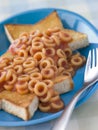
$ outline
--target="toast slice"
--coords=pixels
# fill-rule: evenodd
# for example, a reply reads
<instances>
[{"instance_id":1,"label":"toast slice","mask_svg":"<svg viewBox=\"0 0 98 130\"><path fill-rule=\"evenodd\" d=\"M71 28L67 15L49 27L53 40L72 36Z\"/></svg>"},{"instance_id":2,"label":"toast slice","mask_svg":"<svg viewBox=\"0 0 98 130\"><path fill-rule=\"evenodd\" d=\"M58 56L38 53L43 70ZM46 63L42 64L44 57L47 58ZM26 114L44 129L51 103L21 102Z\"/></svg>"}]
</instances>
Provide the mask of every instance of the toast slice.
<instances>
[{"instance_id":1,"label":"toast slice","mask_svg":"<svg viewBox=\"0 0 98 130\"><path fill-rule=\"evenodd\" d=\"M38 98L35 94L33 94L21 95L16 92L14 92L3 90L5 91L0 92L0 109L2 109L9 113L17 116L23 119L24 120L28 120L32 117L33 117L34 114L38 107L38 101L39 103Z\"/></svg>"},{"instance_id":2,"label":"toast slice","mask_svg":"<svg viewBox=\"0 0 98 130\"><path fill-rule=\"evenodd\" d=\"M23 24L7 24L4 26L5 30L6 33L10 42L13 43L13 40L17 39L22 32L28 32L28 33L32 31L40 30L42 32L48 29L48 28L52 28L56 27L63 28L62 22L61 21L56 11L53 12L42 20L37 23L33 25L34 24L25 24L27 25Z\"/></svg>"},{"instance_id":3,"label":"toast slice","mask_svg":"<svg viewBox=\"0 0 98 130\"><path fill-rule=\"evenodd\" d=\"M15 115L16 115L24 120L27 120L31 118L36 110L38 106L38 98L34 95L30 94L26 95L20 95L16 92L5 91L1 92L0 97L1 101L0 102L0 108L6 111ZM21 33L25 31L26 32L30 32L38 29L42 32L46 31L49 28L60 27L58 28L63 29L63 27L61 21L58 16L56 12L51 13L51 14L41 21L34 25L9 25L11 24L5 25L5 30L8 37L11 43L13 43L13 40L17 39ZM88 40L87 35L71 30L64 29L65 31L71 35L73 40L70 43L69 41L69 46L74 50L88 45ZM54 81L54 89L60 93L58 94L61 94L69 91L73 89L73 82L71 77L62 76L64 77L62 77L58 76ZM12 58L13 56L8 52L7 52L2 56L7 57L5 56ZM15 94L15 99L14 97ZM21 104L20 102L21 100Z\"/></svg>"},{"instance_id":4,"label":"toast slice","mask_svg":"<svg viewBox=\"0 0 98 130\"><path fill-rule=\"evenodd\" d=\"M58 94L62 94L70 91L74 88L74 84L72 78L68 76L59 76L54 79L54 85L55 83L54 88L54 90L58 92L60 93Z\"/></svg>"},{"instance_id":5,"label":"toast slice","mask_svg":"<svg viewBox=\"0 0 98 130\"><path fill-rule=\"evenodd\" d=\"M71 35L71 36L73 40L70 43L69 41L69 46L70 46L72 50L74 50L85 47L88 45L89 45L89 43L87 35L79 32L77 32L73 30L72 30L64 29L62 24L62 23L56 11L53 12L45 18L37 23L33 25L27 24L26 25L20 24L7 24L4 26L6 34L10 42L13 43L14 40L17 39L22 32L26 32L30 33L31 31L40 30L42 32L46 31L49 28L53 28L57 27L61 29L63 29L65 30L64 31L70 35Z\"/></svg>"},{"instance_id":6,"label":"toast slice","mask_svg":"<svg viewBox=\"0 0 98 130\"><path fill-rule=\"evenodd\" d=\"M73 51L87 46L89 45L88 36L85 34L78 32L77 32L73 30L64 29L65 32L69 34L72 38L72 41L68 43L68 44Z\"/></svg>"}]
</instances>

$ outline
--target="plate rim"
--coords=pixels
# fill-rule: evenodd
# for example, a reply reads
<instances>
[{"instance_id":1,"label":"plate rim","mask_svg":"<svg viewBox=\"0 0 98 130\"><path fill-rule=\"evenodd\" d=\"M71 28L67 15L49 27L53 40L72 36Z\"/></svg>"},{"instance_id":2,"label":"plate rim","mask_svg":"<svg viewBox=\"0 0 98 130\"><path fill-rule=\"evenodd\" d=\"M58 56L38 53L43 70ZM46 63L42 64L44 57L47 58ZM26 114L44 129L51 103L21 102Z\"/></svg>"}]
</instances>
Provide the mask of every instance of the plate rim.
<instances>
[{"instance_id":1,"label":"plate rim","mask_svg":"<svg viewBox=\"0 0 98 130\"><path fill-rule=\"evenodd\" d=\"M48 10L53 11L54 10L64 12L68 12L66 13L72 14L80 18L84 21L86 22L84 23L87 23L90 28L94 31L97 36L98 34L98 30L94 27L95 26L90 23L92 22L90 22L85 18L79 14L75 13L75 12L63 9L55 8L38 8L40 9L35 9L26 11L19 13L16 14L6 19L1 22L0 23L0 27L3 23L4 24L11 19L13 19L18 16L21 15L27 14L31 12L39 12L43 10ZM40 119L30 120L26 122L27 121L17 121L19 122L15 121L6 122L4 121L0 121L0 126L4 126L6 127L10 126L8 127L19 126L24 126L33 125L46 122L47 121L53 120L54 119L60 116L63 111L59 111L61 112L58 112L54 114L47 117L44 117ZM86 102L88 98L92 95L94 90L91 90L90 94L91 93L89 96L85 97L85 100L81 103L79 104L81 105L85 102ZM95 87L96 89L96 86Z\"/></svg>"}]
</instances>

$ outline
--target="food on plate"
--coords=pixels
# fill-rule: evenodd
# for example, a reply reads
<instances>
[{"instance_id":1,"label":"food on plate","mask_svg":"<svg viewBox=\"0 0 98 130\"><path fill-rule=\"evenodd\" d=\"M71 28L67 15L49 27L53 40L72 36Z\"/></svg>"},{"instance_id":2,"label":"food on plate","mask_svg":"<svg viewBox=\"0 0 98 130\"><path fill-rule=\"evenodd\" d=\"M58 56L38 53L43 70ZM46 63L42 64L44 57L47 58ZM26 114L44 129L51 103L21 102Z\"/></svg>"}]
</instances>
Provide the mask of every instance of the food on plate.
<instances>
[{"instance_id":1,"label":"food on plate","mask_svg":"<svg viewBox=\"0 0 98 130\"><path fill-rule=\"evenodd\" d=\"M17 39L22 32L26 32L31 33L29 32L38 30L42 32L46 31L47 29L52 28L58 27L59 29L64 29L64 30L67 33L72 37L72 39L69 43L69 47L70 46L72 50L74 50L85 47L86 46L89 44L87 35L79 32L77 32L73 30L65 29L63 27L63 25L56 11L53 12L45 18L44 19L40 21L35 24L7 24L4 26L5 30L5 31L10 42L13 43L14 40Z\"/></svg>"},{"instance_id":2,"label":"food on plate","mask_svg":"<svg viewBox=\"0 0 98 130\"><path fill-rule=\"evenodd\" d=\"M35 94L31 94L21 95L18 93L14 91L15 92L7 91L3 91L1 92L0 93L0 109L2 109L9 113L10 113L19 117L23 119L24 120L29 120L34 114L38 107L39 102L38 98Z\"/></svg>"},{"instance_id":3,"label":"food on plate","mask_svg":"<svg viewBox=\"0 0 98 130\"><path fill-rule=\"evenodd\" d=\"M22 32L26 32L30 33L32 31L40 30L41 32L45 31L49 28L52 28L57 27L62 29L63 27L62 23L56 11L55 11L51 13L46 17L37 23L33 24L34 25L30 24L7 24L3 27L5 27L6 34L7 34L9 39L12 44L13 42L13 40L17 39Z\"/></svg>"},{"instance_id":4,"label":"food on plate","mask_svg":"<svg viewBox=\"0 0 98 130\"><path fill-rule=\"evenodd\" d=\"M24 120L28 120L33 116L38 107L42 112L55 112L59 111L64 108L64 104L61 98L60 99L60 94L67 92L73 89L74 84L72 78L75 74L76 70L83 66L86 60L84 56L79 53L73 53L73 50L89 45L87 35L70 30L64 29L58 16L55 11L46 18L40 22L32 26L32 30L28 31L21 30L21 26L15 32L18 37L14 39L8 50L5 54L1 56L0 61L0 92L1 96L0 97L1 101L0 104L0 108L21 118ZM57 17L56 23L45 24L51 19ZM23 25L25 30L29 25ZM9 31L8 37L13 35ZM7 27L5 24L7 33ZM15 100L14 97L18 97ZM28 115L29 112L29 117Z\"/></svg>"}]
</instances>

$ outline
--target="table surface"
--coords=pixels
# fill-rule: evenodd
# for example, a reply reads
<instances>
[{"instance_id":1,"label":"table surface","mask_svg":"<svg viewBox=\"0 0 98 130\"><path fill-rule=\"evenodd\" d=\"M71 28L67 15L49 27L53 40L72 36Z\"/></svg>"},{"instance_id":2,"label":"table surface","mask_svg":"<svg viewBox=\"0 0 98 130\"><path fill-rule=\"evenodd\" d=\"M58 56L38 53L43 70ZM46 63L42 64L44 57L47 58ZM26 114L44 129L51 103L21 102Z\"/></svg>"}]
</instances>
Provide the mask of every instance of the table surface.
<instances>
[{"instance_id":1,"label":"table surface","mask_svg":"<svg viewBox=\"0 0 98 130\"><path fill-rule=\"evenodd\" d=\"M64 9L70 10L80 14L81 15L87 19L97 28L98 28L98 14L97 16L98 8L98 1L96 0L58 0L27 0L23 1L17 0L0 0L0 21L1 21L13 15L24 11L33 9L38 8L47 8L52 7ZM98 93L98 89L91 98L79 108L75 109L71 117L70 121L66 130L98 130ZM48 122L32 126L24 127L13 127L9 128L5 127L0 127L0 130L38 130L51 130L51 129L54 124L56 120L53 120Z\"/></svg>"}]
</instances>

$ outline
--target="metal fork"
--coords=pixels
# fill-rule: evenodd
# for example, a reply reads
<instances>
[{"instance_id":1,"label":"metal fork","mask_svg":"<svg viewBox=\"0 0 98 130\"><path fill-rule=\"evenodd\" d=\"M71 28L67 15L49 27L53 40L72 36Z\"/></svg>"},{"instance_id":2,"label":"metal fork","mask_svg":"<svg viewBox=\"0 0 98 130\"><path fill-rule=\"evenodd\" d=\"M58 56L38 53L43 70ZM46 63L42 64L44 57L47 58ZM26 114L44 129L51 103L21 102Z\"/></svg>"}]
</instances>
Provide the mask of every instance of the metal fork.
<instances>
[{"instance_id":1,"label":"metal fork","mask_svg":"<svg viewBox=\"0 0 98 130\"><path fill-rule=\"evenodd\" d=\"M74 109L74 108L80 97L88 88L92 87L92 85L96 83L98 80L98 48L90 50L88 56L85 70L84 77L84 84L80 91L79 91L75 94L73 98L64 110L61 116L57 121L52 129L53 130L65 130L70 117Z\"/></svg>"}]
</instances>

